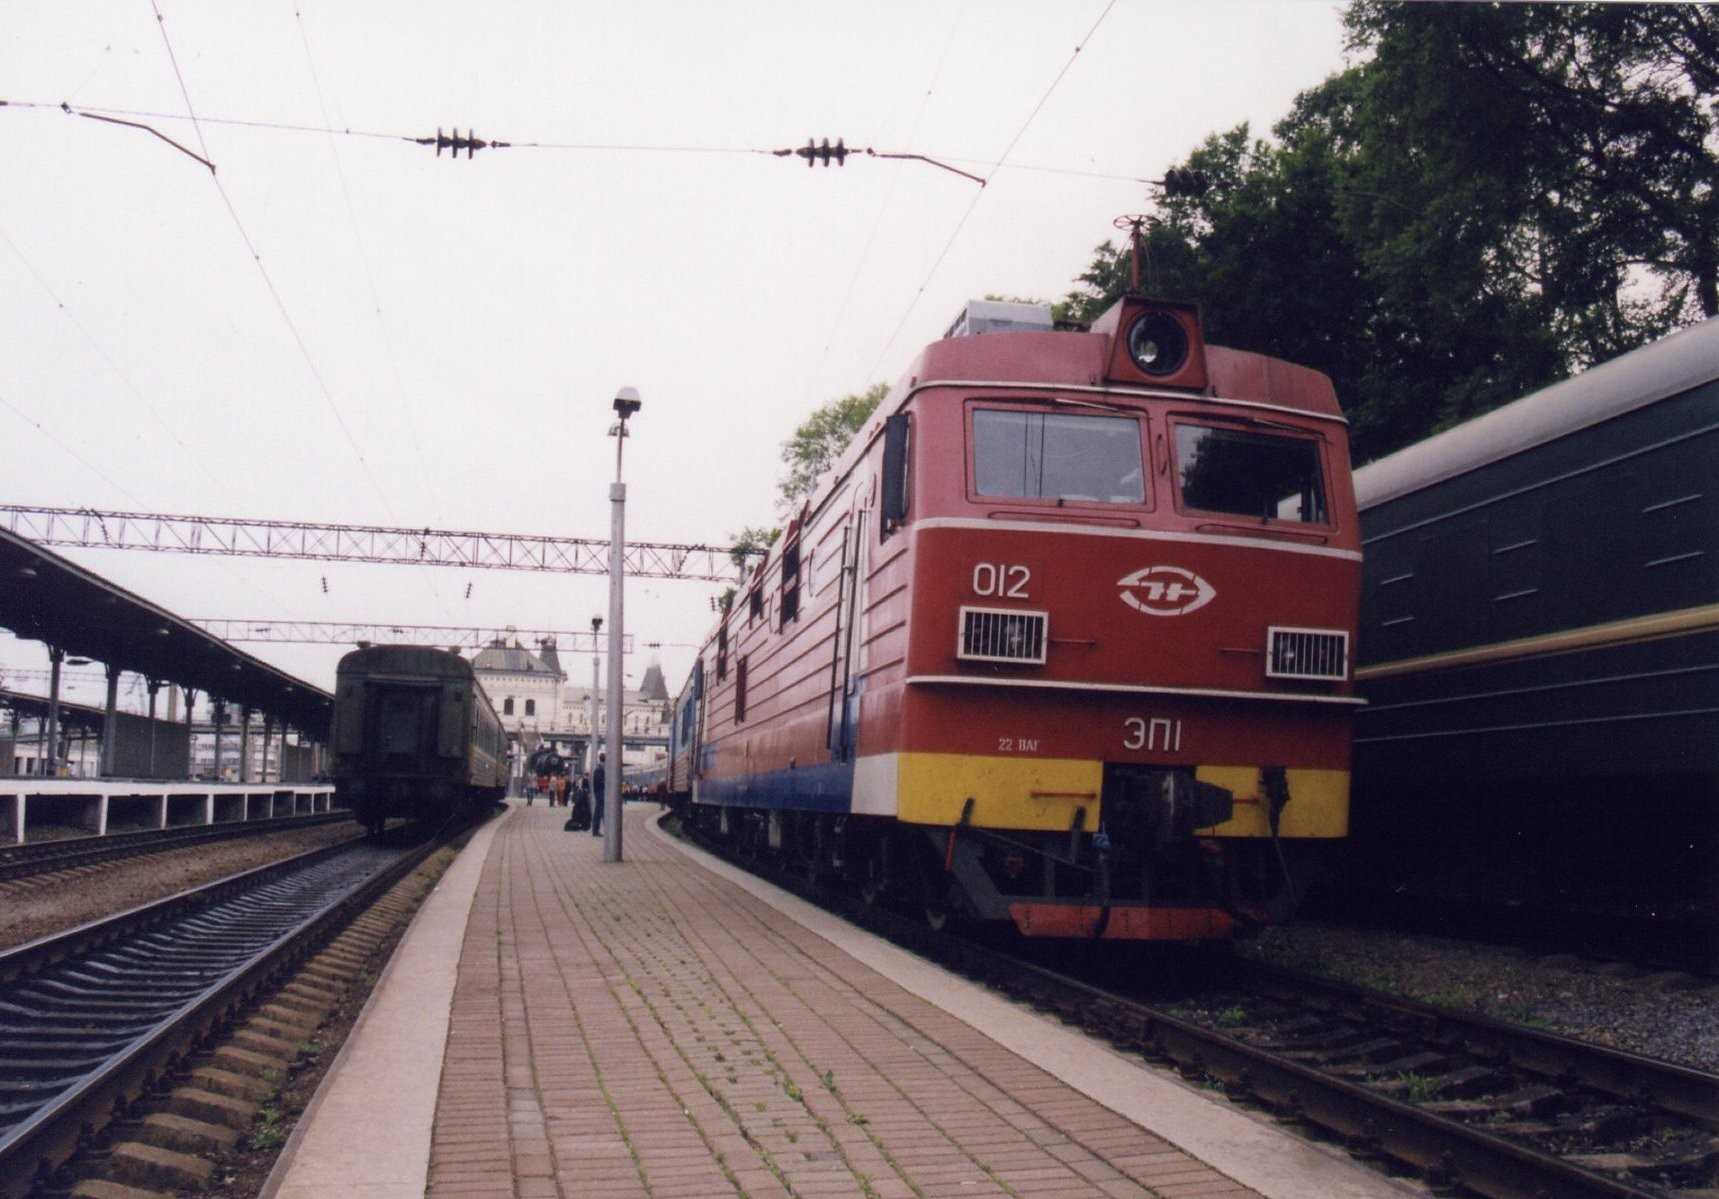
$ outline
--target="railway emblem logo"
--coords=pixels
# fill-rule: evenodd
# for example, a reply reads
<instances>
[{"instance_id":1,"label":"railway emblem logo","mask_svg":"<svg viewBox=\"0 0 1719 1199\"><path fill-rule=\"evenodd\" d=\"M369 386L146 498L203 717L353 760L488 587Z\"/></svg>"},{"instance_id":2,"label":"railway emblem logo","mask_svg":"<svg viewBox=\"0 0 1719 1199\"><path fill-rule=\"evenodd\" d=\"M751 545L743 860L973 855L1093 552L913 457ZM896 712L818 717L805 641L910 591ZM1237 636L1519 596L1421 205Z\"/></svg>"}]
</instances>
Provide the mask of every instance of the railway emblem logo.
<instances>
[{"instance_id":1,"label":"railway emblem logo","mask_svg":"<svg viewBox=\"0 0 1719 1199\"><path fill-rule=\"evenodd\" d=\"M1155 565L1134 572L1117 581L1122 601L1139 612L1154 616L1177 616L1195 611L1212 601L1216 595L1215 589L1205 580L1193 572L1175 566Z\"/></svg>"}]
</instances>

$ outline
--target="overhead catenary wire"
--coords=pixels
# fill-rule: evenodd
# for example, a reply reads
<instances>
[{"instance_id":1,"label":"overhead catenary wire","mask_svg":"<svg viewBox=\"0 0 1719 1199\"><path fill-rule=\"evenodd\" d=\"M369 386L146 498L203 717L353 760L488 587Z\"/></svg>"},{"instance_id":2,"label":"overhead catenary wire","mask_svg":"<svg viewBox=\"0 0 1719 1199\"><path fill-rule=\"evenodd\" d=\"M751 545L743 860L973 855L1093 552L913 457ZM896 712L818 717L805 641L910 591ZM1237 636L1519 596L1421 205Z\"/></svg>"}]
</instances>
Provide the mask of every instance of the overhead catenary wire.
<instances>
[{"instance_id":1,"label":"overhead catenary wire","mask_svg":"<svg viewBox=\"0 0 1719 1199\"><path fill-rule=\"evenodd\" d=\"M398 519L370 465L338 405L297 324L293 319L251 236L240 217L218 173L211 166L211 179L234 225L245 244L270 296L337 424L390 518ZM182 73L157 0L150 0L167 53L181 91L189 118L205 159L212 161Z\"/></svg>"},{"instance_id":2,"label":"overhead catenary wire","mask_svg":"<svg viewBox=\"0 0 1719 1199\"><path fill-rule=\"evenodd\" d=\"M221 486L201 458L193 453L192 448L166 419L155 405L138 387L129 374L73 311L44 275L4 229L0 227L0 238L65 318L75 328L106 366L121 382L132 396L196 466L214 487Z\"/></svg>"},{"instance_id":3,"label":"overhead catenary wire","mask_svg":"<svg viewBox=\"0 0 1719 1199\"><path fill-rule=\"evenodd\" d=\"M0 393L0 403L49 441L66 453L84 468L135 503L142 503L137 496L88 460L71 445L60 438L40 422L10 401L4 393Z\"/></svg>"},{"instance_id":4,"label":"overhead catenary wire","mask_svg":"<svg viewBox=\"0 0 1719 1199\"><path fill-rule=\"evenodd\" d=\"M363 235L336 138L330 133L327 138L348 219L363 267L384 354L389 366L397 400L419 461L427 461L413 405L408 402L397 352L383 309L368 246ZM328 106L301 9L295 5L294 16L310 79L324 123L328 124ZM446 508L445 497L438 472L428 472L432 493L438 510ZM432 579L431 587L438 603L452 620L454 613L438 582Z\"/></svg>"},{"instance_id":5,"label":"overhead catenary wire","mask_svg":"<svg viewBox=\"0 0 1719 1199\"><path fill-rule=\"evenodd\" d=\"M4 229L0 227L0 237L60 312L76 329L107 367L121 382L134 398L184 453L184 459L192 463L218 492L223 486L200 455L183 439L117 360L95 336L43 274ZM24 417L44 436L135 502L140 502L134 494L94 467L39 422ZM266 598L268 592L250 576L224 561L219 566L236 579ZM19 410L8 402L7 407L23 416Z\"/></svg>"},{"instance_id":6,"label":"overhead catenary wire","mask_svg":"<svg viewBox=\"0 0 1719 1199\"><path fill-rule=\"evenodd\" d=\"M865 377L874 377L888 352L901 333L939 269L963 231L986 191L982 189L974 194L955 227L910 300L899 321L884 343ZM1117 0L1109 0L1019 127L991 168L991 174L1001 169L1015 148L1073 66L1076 60L1115 6Z\"/></svg>"},{"instance_id":7,"label":"overhead catenary wire","mask_svg":"<svg viewBox=\"0 0 1719 1199\"><path fill-rule=\"evenodd\" d=\"M489 144L511 149L601 153L783 157L795 148L664 143L532 140ZM319 124L249 118L199 115L196 119L202 125L431 145L437 139L420 135L358 128L327 123ZM1016 163L998 164L993 160L965 154L930 151L922 157L933 164L948 170L947 164L986 165L995 170L1020 171L1130 183L1151 182L1142 175L1042 164ZM0 99L0 107L39 110L60 110L73 115L107 116L166 121L190 121L186 114L106 105L71 105L66 102ZM874 147L852 147L848 153L887 161L920 156L880 150Z\"/></svg>"},{"instance_id":8,"label":"overhead catenary wire","mask_svg":"<svg viewBox=\"0 0 1719 1199\"><path fill-rule=\"evenodd\" d=\"M852 297L882 227L884 217L895 196L900 175L892 175L882 200L879 204L874 219L819 352L818 363L808 375L807 388L807 404L821 376L824 364L845 318ZM930 80L923 93L904 142L911 147L914 143L931 97L939 84L958 30L967 11L964 5L952 21Z\"/></svg>"}]
</instances>

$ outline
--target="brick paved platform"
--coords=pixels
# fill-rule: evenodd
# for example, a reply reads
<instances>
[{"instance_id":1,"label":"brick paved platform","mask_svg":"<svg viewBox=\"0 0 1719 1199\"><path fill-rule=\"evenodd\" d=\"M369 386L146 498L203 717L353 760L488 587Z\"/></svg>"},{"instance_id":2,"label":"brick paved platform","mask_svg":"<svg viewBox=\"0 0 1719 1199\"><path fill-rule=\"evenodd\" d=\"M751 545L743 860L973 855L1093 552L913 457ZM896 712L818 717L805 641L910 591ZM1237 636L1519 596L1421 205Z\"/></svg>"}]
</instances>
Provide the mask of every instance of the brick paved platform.
<instances>
[{"instance_id":1,"label":"brick paved platform","mask_svg":"<svg viewBox=\"0 0 1719 1199\"><path fill-rule=\"evenodd\" d=\"M596 837L561 831L559 810L514 810L496 835L477 888L460 961L430 1158L428 1195L533 1197L869 1195L882 1199L946 1196L1238 1196L1256 1193L1077 1091L960 1020L835 949L830 942L689 859L646 824L654 808L629 812L626 864L603 865Z\"/></svg>"},{"instance_id":2,"label":"brick paved platform","mask_svg":"<svg viewBox=\"0 0 1719 1199\"><path fill-rule=\"evenodd\" d=\"M1402 1187L916 958L659 833L654 804L627 812L627 862L602 864L598 839L561 830L561 809L515 807L479 832L420 913L263 1192L265 1199L392 1199L778 1196L969 1197L1266 1196L1270 1199L1349 1199L1409 1193Z\"/></svg>"}]
</instances>

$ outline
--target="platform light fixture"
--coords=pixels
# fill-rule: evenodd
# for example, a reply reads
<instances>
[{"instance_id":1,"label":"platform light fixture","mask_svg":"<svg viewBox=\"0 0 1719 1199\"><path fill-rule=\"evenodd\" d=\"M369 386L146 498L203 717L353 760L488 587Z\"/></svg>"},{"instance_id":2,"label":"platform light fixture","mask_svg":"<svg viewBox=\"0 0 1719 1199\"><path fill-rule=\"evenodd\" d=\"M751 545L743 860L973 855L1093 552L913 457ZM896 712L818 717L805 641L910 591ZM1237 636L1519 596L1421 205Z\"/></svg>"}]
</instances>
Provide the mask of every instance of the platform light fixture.
<instances>
[{"instance_id":1,"label":"platform light fixture","mask_svg":"<svg viewBox=\"0 0 1719 1199\"><path fill-rule=\"evenodd\" d=\"M617 419L608 432L617 440L615 479L610 488L611 511L610 582L608 629L609 642L608 709L604 742L616 751L616 760L606 769L604 804L604 862L623 861L623 817L621 801L623 687L622 650L624 575L624 516L626 489L622 474L623 453L628 420L639 412L643 404L636 389L626 385L616 392L612 404Z\"/></svg>"}]
</instances>

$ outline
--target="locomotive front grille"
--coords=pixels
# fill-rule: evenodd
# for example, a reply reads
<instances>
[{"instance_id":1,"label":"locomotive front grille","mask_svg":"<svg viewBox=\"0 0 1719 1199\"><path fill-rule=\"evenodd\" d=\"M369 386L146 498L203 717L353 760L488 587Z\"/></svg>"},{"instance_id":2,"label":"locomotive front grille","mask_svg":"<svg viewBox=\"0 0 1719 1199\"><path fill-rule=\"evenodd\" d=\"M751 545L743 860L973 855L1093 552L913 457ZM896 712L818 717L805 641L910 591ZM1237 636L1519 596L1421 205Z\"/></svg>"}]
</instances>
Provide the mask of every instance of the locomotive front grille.
<instances>
[{"instance_id":1,"label":"locomotive front grille","mask_svg":"<svg viewBox=\"0 0 1719 1199\"><path fill-rule=\"evenodd\" d=\"M1268 628L1267 676L1273 678L1315 680L1345 680L1348 675L1348 633L1343 631L1280 627Z\"/></svg>"},{"instance_id":2,"label":"locomotive front grille","mask_svg":"<svg viewBox=\"0 0 1719 1199\"><path fill-rule=\"evenodd\" d=\"M962 660L1041 664L1045 662L1048 613L1007 609L994 609L963 606L960 610L961 625L957 656Z\"/></svg>"}]
</instances>

